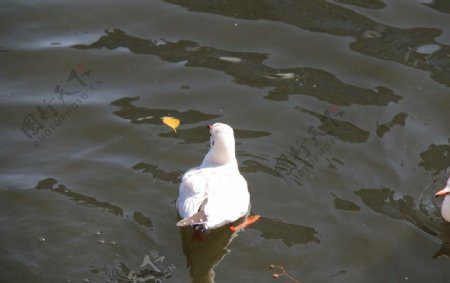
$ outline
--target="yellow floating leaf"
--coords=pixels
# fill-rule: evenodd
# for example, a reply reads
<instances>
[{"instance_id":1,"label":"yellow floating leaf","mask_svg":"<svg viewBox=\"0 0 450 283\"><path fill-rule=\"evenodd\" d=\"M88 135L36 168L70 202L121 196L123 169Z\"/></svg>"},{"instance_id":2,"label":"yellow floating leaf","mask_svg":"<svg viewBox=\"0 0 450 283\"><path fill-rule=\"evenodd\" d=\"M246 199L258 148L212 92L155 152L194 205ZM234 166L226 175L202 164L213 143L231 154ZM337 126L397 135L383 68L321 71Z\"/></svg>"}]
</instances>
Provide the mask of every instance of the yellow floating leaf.
<instances>
[{"instance_id":1,"label":"yellow floating leaf","mask_svg":"<svg viewBox=\"0 0 450 283\"><path fill-rule=\"evenodd\" d=\"M176 131L176 129L180 124L181 123L179 119L173 117L167 116L161 118L164 124L168 126L174 130L175 133Z\"/></svg>"}]
</instances>

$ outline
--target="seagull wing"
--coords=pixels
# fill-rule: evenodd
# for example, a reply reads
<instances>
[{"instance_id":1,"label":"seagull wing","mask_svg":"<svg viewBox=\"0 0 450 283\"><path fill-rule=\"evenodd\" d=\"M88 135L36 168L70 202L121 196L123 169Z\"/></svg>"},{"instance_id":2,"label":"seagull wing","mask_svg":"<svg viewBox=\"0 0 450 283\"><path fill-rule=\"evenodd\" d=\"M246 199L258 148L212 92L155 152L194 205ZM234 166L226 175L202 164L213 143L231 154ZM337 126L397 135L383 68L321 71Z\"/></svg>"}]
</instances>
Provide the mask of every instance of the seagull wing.
<instances>
[{"instance_id":1,"label":"seagull wing","mask_svg":"<svg viewBox=\"0 0 450 283\"><path fill-rule=\"evenodd\" d=\"M207 188L208 182L208 178L206 178L201 169L192 169L185 174L180 185L179 192L179 196L177 202L177 208L180 215L183 219L189 218L202 211L207 200L208 194ZM200 218L200 215L197 217ZM202 217L203 220L205 217Z\"/></svg>"}]
</instances>

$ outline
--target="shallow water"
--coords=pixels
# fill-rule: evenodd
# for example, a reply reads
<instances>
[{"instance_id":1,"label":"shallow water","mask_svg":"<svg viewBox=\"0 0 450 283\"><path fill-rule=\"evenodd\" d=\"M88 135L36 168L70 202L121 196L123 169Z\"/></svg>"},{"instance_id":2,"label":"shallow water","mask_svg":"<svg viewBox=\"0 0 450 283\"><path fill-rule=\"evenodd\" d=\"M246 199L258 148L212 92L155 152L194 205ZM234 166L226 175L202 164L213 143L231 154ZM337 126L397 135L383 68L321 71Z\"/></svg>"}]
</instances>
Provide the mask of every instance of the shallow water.
<instances>
[{"instance_id":1,"label":"shallow water","mask_svg":"<svg viewBox=\"0 0 450 283\"><path fill-rule=\"evenodd\" d=\"M0 12L3 20L0 28L2 161L0 196L0 277L3 282L273 282L271 264L284 266L288 273L301 282L448 282L450 277L450 225L440 218L440 200L432 197L449 175L450 157L449 95L450 79L450 5L447 0L411 1L319 1L165 1L142 2L100 1L93 3L13 1L2 2ZM232 235L227 228L219 229L199 240L187 229L178 230L175 205L180 177L186 170L199 164L209 145L206 125L218 121L226 122L235 128L238 162L251 191L252 212L263 217L246 230ZM170 115L182 120L176 133L161 123L161 117Z\"/></svg>"}]
</instances>

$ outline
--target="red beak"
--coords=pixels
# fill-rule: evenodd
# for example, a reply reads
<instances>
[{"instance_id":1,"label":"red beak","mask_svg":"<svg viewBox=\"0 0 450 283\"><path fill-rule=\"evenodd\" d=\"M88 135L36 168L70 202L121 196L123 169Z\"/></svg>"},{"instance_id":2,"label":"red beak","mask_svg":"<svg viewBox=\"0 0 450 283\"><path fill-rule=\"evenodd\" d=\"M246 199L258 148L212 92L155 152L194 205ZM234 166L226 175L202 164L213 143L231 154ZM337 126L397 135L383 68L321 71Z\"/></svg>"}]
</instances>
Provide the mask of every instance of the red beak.
<instances>
[{"instance_id":1,"label":"red beak","mask_svg":"<svg viewBox=\"0 0 450 283\"><path fill-rule=\"evenodd\" d=\"M436 195L433 196L437 197L441 197L446 196L450 194L450 190L447 188L445 188L441 190L434 194Z\"/></svg>"},{"instance_id":2,"label":"red beak","mask_svg":"<svg viewBox=\"0 0 450 283\"><path fill-rule=\"evenodd\" d=\"M211 125L207 125L208 129L212 129L213 126Z\"/></svg>"}]
</instances>

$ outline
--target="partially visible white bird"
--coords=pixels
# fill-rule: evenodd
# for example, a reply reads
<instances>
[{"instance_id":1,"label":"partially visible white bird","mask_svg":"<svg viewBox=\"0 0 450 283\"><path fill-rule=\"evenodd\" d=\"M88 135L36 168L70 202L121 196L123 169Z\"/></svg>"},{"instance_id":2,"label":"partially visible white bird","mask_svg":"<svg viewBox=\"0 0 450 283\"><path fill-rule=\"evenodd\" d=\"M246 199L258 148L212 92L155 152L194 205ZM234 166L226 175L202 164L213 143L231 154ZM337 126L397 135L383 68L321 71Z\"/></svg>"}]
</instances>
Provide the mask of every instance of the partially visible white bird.
<instances>
[{"instance_id":1,"label":"partially visible white bird","mask_svg":"<svg viewBox=\"0 0 450 283\"><path fill-rule=\"evenodd\" d=\"M441 214L445 221L450 222L450 177L448 178L446 187L442 189L435 194L435 197L444 197L444 200L441 207Z\"/></svg>"},{"instance_id":2,"label":"partially visible white bird","mask_svg":"<svg viewBox=\"0 0 450 283\"><path fill-rule=\"evenodd\" d=\"M249 211L250 205L250 196L248 190L246 181L239 171L235 153L235 142L233 130L230 126L222 123L216 123L208 126L210 133L210 147L209 151L204 158L202 164L198 167L191 169L184 174L179 190L179 196L177 202L177 209L179 214L183 219L178 222L176 226L193 226L197 231L206 232L210 229L219 227L232 222L243 216Z\"/></svg>"}]
</instances>

